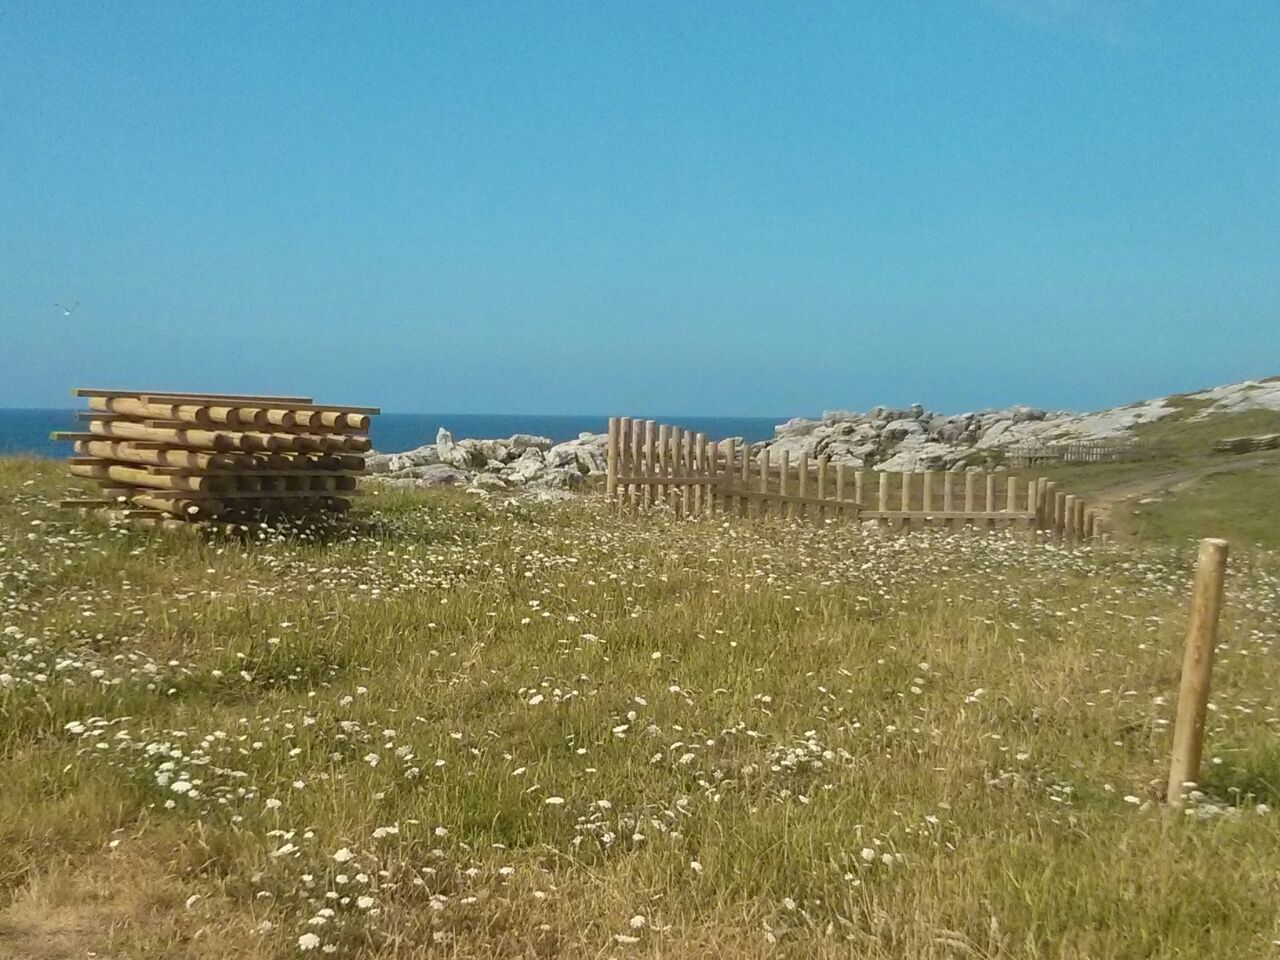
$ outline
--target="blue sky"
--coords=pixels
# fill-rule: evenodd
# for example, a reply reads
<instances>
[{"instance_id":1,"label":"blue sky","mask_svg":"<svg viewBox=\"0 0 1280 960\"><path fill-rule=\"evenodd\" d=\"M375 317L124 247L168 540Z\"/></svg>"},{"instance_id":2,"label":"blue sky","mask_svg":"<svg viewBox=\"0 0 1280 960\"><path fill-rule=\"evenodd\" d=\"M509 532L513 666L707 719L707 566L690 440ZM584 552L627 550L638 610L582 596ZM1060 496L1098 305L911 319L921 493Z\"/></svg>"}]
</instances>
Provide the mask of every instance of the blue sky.
<instances>
[{"instance_id":1,"label":"blue sky","mask_svg":"<svg viewBox=\"0 0 1280 960\"><path fill-rule=\"evenodd\" d=\"M1092 0L942 0L913 3L4 3L0 19L0 406L65 406L70 385L310 394L398 411L774 415L917 401L944 411L1024 402L1085 409L1280 371L1280 3L1175 4ZM52 303L81 302L68 319Z\"/></svg>"}]
</instances>

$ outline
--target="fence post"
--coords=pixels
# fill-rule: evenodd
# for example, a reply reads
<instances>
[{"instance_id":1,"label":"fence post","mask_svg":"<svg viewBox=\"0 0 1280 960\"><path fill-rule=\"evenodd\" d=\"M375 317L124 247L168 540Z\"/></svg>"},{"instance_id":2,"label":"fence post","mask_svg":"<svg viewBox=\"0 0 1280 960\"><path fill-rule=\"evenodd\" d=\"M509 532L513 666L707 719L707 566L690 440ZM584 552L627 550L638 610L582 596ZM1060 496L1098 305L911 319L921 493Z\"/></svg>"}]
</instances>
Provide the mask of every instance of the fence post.
<instances>
[{"instance_id":1,"label":"fence post","mask_svg":"<svg viewBox=\"0 0 1280 960\"><path fill-rule=\"evenodd\" d=\"M828 458L825 454L818 458L817 471L817 498L821 501L827 500L827 480ZM824 504L817 508L817 519L820 524L824 523L828 517L828 509Z\"/></svg>"},{"instance_id":2,"label":"fence post","mask_svg":"<svg viewBox=\"0 0 1280 960\"><path fill-rule=\"evenodd\" d=\"M643 487L643 504L646 509L652 506L654 495L654 486L651 481L656 473L657 422L653 420L647 420L645 424L644 439L644 473L647 481Z\"/></svg>"},{"instance_id":3,"label":"fence post","mask_svg":"<svg viewBox=\"0 0 1280 960\"><path fill-rule=\"evenodd\" d=\"M886 528L888 522L886 517L882 516L889 510L889 474L885 471L880 471L879 479L878 500L878 510L882 515L879 519L879 525L882 530Z\"/></svg>"},{"instance_id":4,"label":"fence post","mask_svg":"<svg viewBox=\"0 0 1280 960\"><path fill-rule=\"evenodd\" d=\"M1181 805L1186 784L1198 782L1218 622L1221 610L1228 546L1224 539L1203 539L1200 544L1189 615L1187 637L1181 674L1166 801L1175 806Z\"/></svg>"},{"instance_id":5,"label":"fence post","mask_svg":"<svg viewBox=\"0 0 1280 960\"><path fill-rule=\"evenodd\" d=\"M766 445L761 452L759 491L761 495L758 501L756 516L762 519L768 515L768 502L765 496L768 492L770 480L771 462L770 448Z\"/></svg>"},{"instance_id":6,"label":"fence post","mask_svg":"<svg viewBox=\"0 0 1280 960\"><path fill-rule=\"evenodd\" d=\"M923 474L922 483L922 508L924 512L931 512L933 508L933 471L925 470Z\"/></svg>"},{"instance_id":7,"label":"fence post","mask_svg":"<svg viewBox=\"0 0 1280 960\"><path fill-rule=\"evenodd\" d=\"M839 521L845 519L845 509L841 504L845 498L846 472L846 465L843 463L837 463L836 468L835 491L835 498L838 504L834 513L835 518Z\"/></svg>"},{"instance_id":8,"label":"fence post","mask_svg":"<svg viewBox=\"0 0 1280 960\"><path fill-rule=\"evenodd\" d=\"M707 443L705 434L700 432L694 435L694 449L695 469L700 479L706 476L708 467L707 460ZM709 490L705 484L697 484L695 491L695 500L694 509L700 516L710 511Z\"/></svg>"},{"instance_id":9,"label":"fence post","mask_svg":"<svg viewBox=\"0 0 1280 960\"><path fill-rule=\"evenodd\" d=\"M620 424L618 417L610 417L608 421L607 448L606 494L611 500L615 499L617 490Z\"/></svg>"},{"instance_id":10,"label":"fence post","mask_svg":"<svg viewBox=\"0 0 1280 960\"><path fill-rule=\"evenodd\" d=\"M802 500L806 498L808 493L808 483L809 463L807 453L801 452L798 458L797 471L798 475L797 494ZM806 504L799 503L794 513L802 518L807 518L809 512Z\"/></svg>"}]
</instances>

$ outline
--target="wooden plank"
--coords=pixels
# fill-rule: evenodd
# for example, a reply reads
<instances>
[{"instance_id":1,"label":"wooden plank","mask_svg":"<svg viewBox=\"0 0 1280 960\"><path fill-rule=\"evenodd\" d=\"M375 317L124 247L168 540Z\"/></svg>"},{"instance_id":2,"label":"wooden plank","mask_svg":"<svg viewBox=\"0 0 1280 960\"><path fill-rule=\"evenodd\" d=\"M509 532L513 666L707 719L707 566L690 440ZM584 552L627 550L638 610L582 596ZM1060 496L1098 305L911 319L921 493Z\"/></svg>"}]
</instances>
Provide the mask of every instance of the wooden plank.
<instances>
[{"instance_id":1,"label":"wooden plank","mask_svg":"<svg viewBox=\"0 0 1280 960\"><path fill-rule=\"evenodd\" d=\"M871 510L862 510L858 515L863 518L872 519L944 520L979 520L984 521L1018 519L1030 519L1034 517L1033 513L1021 511L1011 514L1004 511L989 512L985 511L955 511L891 510L887 511Z\"/></svg>"},{"instance_id":2,"label":"wooden plank","mask_svg":"<svg viewBox=\"0 0 1280 960\"><path fill-rule=\"evenodd\" d=\"M175 400L244 402L245 401L262 401L279 404L309 404L313 400L309 397L295 397L237 394L219 394L179 393L145 390L108 390L96 388L74 388L71 392L71 396L82 397L128 398L154 397Z\"/></svg>"},{"instance_id":3,"label":"wooden plank","mask_svg":"<svg viewBox=\"0 0 1280 960\"><path fill-rule=\"evenodd\" d=\"M764 492L757 490L750 490L742 494L754 502L799 506L818 506L823 505L824 501L812 496L802 498L795 494L784 494L772 491ZM847 506L851 512L857 508L850 502Z\"/></svg>"}]
</instances>

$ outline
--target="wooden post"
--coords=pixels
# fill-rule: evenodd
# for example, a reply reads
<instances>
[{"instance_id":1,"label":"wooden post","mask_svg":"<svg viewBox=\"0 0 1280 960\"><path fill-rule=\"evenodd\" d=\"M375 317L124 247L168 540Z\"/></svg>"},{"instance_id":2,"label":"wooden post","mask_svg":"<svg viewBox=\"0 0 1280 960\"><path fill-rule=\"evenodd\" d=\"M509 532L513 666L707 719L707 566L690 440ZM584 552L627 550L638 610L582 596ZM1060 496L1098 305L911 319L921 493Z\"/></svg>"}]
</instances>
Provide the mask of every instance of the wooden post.
<instances>
[{"instance_id":1,"label":"wooden post","mask_svg":"<svg viewBox=\"0 0 1280 960\"><path fill-rule=\"evenodd\" d=\"M644 474L646 478L643 493L643 506L648 509L653 503L653 484L652 479L655 475L657 431L656 421L648 420L645 424L644 444L645 448L644 459Z\"/></svg>"},{"instance_id":2,"label":"wooden post","mask_svg":"<svg viewBox=\"0 0 1280 960\"><path fill-rule=\"evenodd\" d=\"M1187 783L1198 783L1218 622L1221 610L1228 546L1224 539L1206 539L1201 541L1194 581L1180 684L1166 801L1175 806L1182 805Z\"/></svg>"},{"instance_id":3,"label":"wooden post","mask_svg":"<svg viewBox=\"0 0 1280 960\"><path fill-rule=\"evenodd\" d=\"M1075 526L1074 522L1075 508L1077 501L1076 495L1065 495L1063 511L1063 535L1065 540L1075 540Z\"/></svg>"},{"instance_id":4,"label":"wooden post","mask_svg":"<svg viewBox=\"0 0 1280 960\"><path fill-rule=\"evenodd\" d=\"M682 438L682 446L681 453L683 469L683 475L688 479L692 479L694 475L693 463L694 443L694 433L684 430ZM682 503L684 516L694 516L693 502L694 484L686 482L682 488Z\"/></svg>"},{"instance_id":5,"label":"wooden post","mask_svg":"<svg viewBox=\"0 0 1280 960\"><path fill-rule=\"evenodd\" d=\"M742 494L739 505L741 517L748 517L750 508L750 501L747 495L750 491L750 455L751 451L750 444L744 440L742 446L742 459L740 471L740 487Z\"/></svg>"},{"instance_id":6,"label":"wooden post","mask_svg":"<svg viewBox=\"0 0 1280 960\"><path fill-rule=\"evenodd\" d=\"M933 508L933 482L934 472L930 470L926 470L923 475L922 482L922 510L929 513Z\"/></svg>"},{"instance_id":7,"label":"wooden post","mask_svg":"<svg viewBox=\"0 0 1280 960\"><path fill-rule=\"evenodd\" d=\"M879 479L878 500L878 511L882 514L888 511L889 507L889 474L885 471L880 471ZM880 528L883 530L887 524L887 519L882 515L879 519Z\"/></svg>"},{"instance_id":8,"label":"wooden post","mask_svg":"<svg viewBox=\"0 0 1280 960\"><path fill-rule=\"evenodd\" d=\"M901 484L900 509L904 512L911 510L911 482L912 474L903 470L901 474ZM905 516L901 519L900 528L904 530L909 530L911 526L910 518Z\"/></svg>"},{"instance_id":9,"label":"wooden post","mask_svg":"<svg viewBox=\"0 0 1280 960\"><path fill-rule=\"evenodd\" d=\"M798 476L797 493L800 498L806 498L808 493L807 487L808 483L809 463L807 453L801 452L799 456L797 467ZM806 504L800 503L794 513L801 517L806 517L809 512Z\"/></svg>"},{"instance_id":10,"label":"wooden post","mask_svg":"<svg viewBox=\"0 0 1280 960\"><path fill-rule=\"evenodd\" d=\"M771 461L770 448L766 446L761 450L759 490L761 496L758 502L756 513L757 517L764 517L768 515L767 501L764 495L768 493L770 479Z\"/></svg>"},{"instance_id":11,"label":"wooden post","mask_svg":"<svg viewBox=\"0 0 1280 960\"><path fill-rule=\"evenodd\" d=\"M630 474L633 478L641 475L643 463L642 446L642 422L634 418L631 423L631 451ZM628 495L629 507L634 512L639 508L641 488L639 483L633 482L629 484Z\"/></svg>"},{"instance_id":12,"label":"wooden post","mask_svg":"<svg viewBox=\"0 0 1280 960\"><path fill-rule=\"evenodd\" d=\"M657 443L657 474L664 479L668 476L670 439L670 427L666 424L660 424L658 428ZM664 504L666 503L670 487L664 483L656 488L655 500Z\"/></svg>"},{"instance_id":13,"label":"wooden post","mask_svg":"<svg viewBox=\"0 0 1280 960\"><path fill-rule=\"evenodd\" d=\"M976 473L972 472L966 472L965 477L964 502L964 512L971 513L975 512L975 499Z\"/></svg>"},{"instance_id":14,"label":"wooden post","mask_svg":"<svg viewBox=\"0 0 1280 960\"><path fill-rule=\"evenodd\" d=\"M706 438L704 433L695 433L693 439L693 472L700 478L706 475ZM703 484L697 484L693 490L693 509L698 515L702 515L706 510L706 492Z\"/></svg>"},{"instance_id":15,"label":"wooden post","mask_svg":"<svg viewBox=\"0 0 1280 960\"><path fill-rule=\"evenodd\" d=\"M790 470L789 451L783 449L779 469L779 492L784 497L788 495L788 475ZM794 516L793 505L783 501L779 506L779 515L784 515L789 518Z\"/></svg>"},{"instance_id":16,"label":"wooden post","mask_svg":"<svg viewBox=\"0 0 1280 960\"><path fill-rule=\"evenodd\" d=\"M864 471L861 469L857 469L854 475L854 502L860 506L862 506L864 490Z\"/></svg>"},{"instance_id":17,"label":"wooden post","mask_svg":"<svg viewBox=\"0 0 1280 960\"><path fill-rule=\"evenodd\" d=\"M1055 495L1053 506L1053 516L1054 520L1053 527L1055 541L1060 542L1064 539L1065 533L1065 522L1066 504L1067 496L1064 492L1058 491Z\"/></svg>"},{"instance_id":18,"label":"wooden post","mask_svg":"<svg viewBox=\"0 0 1280 960\"><path fill-rule=\"evenodd\" d=\"M841 505L845 498L846 476L846 465L843 463L838 463L836 467L835 494L835 499L838 505L835 509L835 516L837 521L845 519L845 511L842 505Z\"/></svg>"},{"instance_id":19,"label":"wooden post","mask_svg":"<svg viewBox=\"0 0 1280 960\"><path fill-rule=\"evenodd\" d=\"M671 473L673 477L682 478L687 476L684 465L684 453L687 441L691 434L680 427L672 427L672 466ZM677 484L672 487L670 496L673 507L683 516L688 512L683 510L684 500L688 490L687 485Z\"/></svg>"},{"instance_id":20,"label":"wooden post","mask_svg":"<svg viewBox=\"0 0 1280 960\"><path fill-rule=\"evenodd\" d=\"M1087 536L1085 517L1085 502L1083 497L1078 497L1075 506L1074 514L1072 518L1075 538L1079 542L1083 542Z\"/></svg>"},{"instance_id":21,"label":"wooden post","mask_svg":"<svg viewBox=\"0 0 1280 960\"><path fill-rule=\"evenodd\" d=\"M737 473L737 468L732 458L736 456L737 446L736 440L731 436L724 441L724 471L721 475L722 486L721 493L723 500L722 513L732 513L737 504L733 502L732 492L733 488L733 478Z\"/></svg>"},{"instance_id":22,"label":"wooden post","mask_svg":"<svg viewBox=\"0 0 1280 960\"><path fill-rule=\"evenodd\" d=\"M817 498L821 501L825 501L827 497L827 477L828 457L824 455L818 458L817 475ZM818 523L823 523L827 518L827 508L823 505L816 509Z\"/></svg>"},{"instance_id":23,"label":"wooden post","mask_svg":"<svg viewBox=\"0 0 1280 960\"><path fill-rule=\"evenodd\" d=\"M606 493L611 501L616 498L618 475L620 425L618 417L610 417L608 421L607 436L607 458Z\"/></svg>"},{"instance_id":24,"label":"wooden post","mask_svg":"<svg viewBox=\"0 0 1280 960\"><path fill-rule=\"evenodd\" d=\"M708 463L707 474L709 480L707 494L706 514L712 515L717 511L716 501L721 492L719 484L720 475L718 443L714 441L707 443L707 459ZM724 507L722 500L719 508L723 511Z\"/></svg>"},{"instance_id":25,"label":"wooden post","mask_svg":"<svg viewBox=\"0 0 1280 960\"><path fill-rule=\"evenodd\" d=\"M943 511L949 513L954 511L954 474L950 471L946 471L943 476Z\"/></svg>"}]
</instances>

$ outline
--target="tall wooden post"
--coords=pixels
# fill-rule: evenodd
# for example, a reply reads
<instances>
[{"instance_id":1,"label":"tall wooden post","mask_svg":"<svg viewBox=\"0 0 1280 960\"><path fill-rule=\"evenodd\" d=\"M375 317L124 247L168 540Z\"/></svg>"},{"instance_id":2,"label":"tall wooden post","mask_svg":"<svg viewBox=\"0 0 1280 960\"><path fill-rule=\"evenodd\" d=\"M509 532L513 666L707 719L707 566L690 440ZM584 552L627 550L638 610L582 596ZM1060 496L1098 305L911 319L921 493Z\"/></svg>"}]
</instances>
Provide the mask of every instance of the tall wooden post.
<instances>
[{"instance_id":1,"label":"tall wooden post","mask_svg":"<svg viewBox=\"0 0 1280 960\"><path fill-rule=\"evenodd\" d=\"M607 446L606 492L611 501L616 498L617 489L620 431L620 425L618 417L610 417L608 421Z\"/></svg>"},{"instance_id":2,"label":"tall wooden post","mask_svg":"<svg viewBox=\"0 0 1280 960\"><path fill-rule=\"evenodd\" d=\"M1204 539L1200 544L1193 588L1178 699L1167 794L1169 804L1181 805L1187 783L1198 783L1218 622L1221 610L1228 546L1224 539Z\"/></svg>"}]
</instances>

